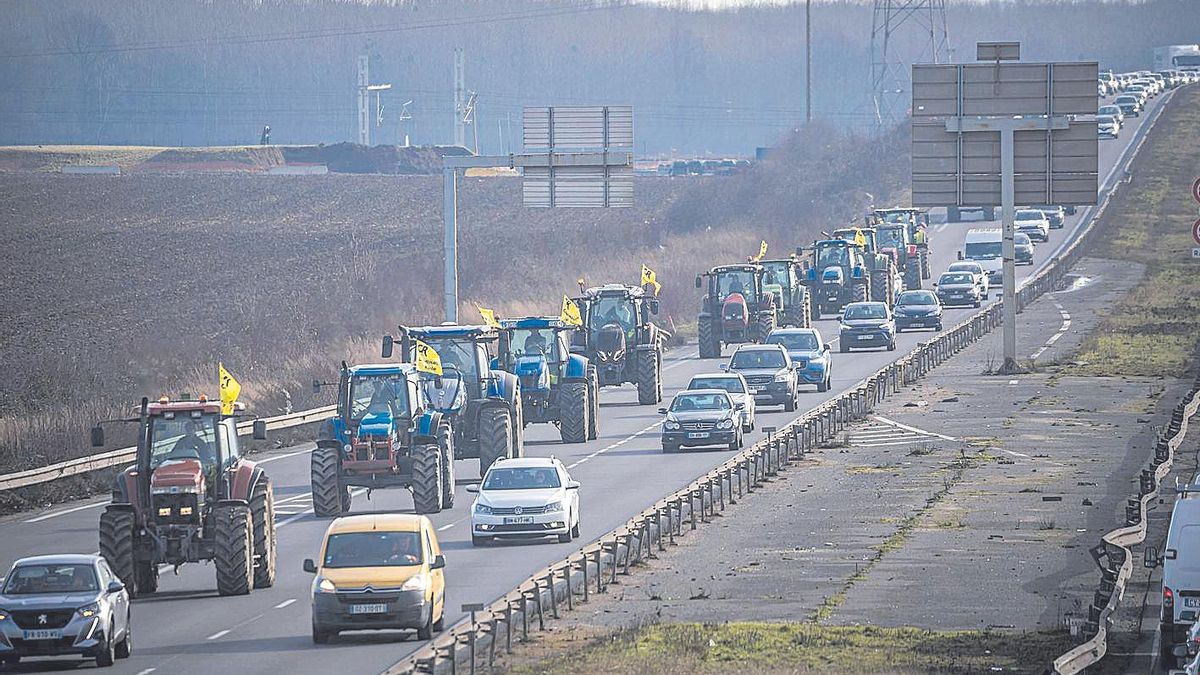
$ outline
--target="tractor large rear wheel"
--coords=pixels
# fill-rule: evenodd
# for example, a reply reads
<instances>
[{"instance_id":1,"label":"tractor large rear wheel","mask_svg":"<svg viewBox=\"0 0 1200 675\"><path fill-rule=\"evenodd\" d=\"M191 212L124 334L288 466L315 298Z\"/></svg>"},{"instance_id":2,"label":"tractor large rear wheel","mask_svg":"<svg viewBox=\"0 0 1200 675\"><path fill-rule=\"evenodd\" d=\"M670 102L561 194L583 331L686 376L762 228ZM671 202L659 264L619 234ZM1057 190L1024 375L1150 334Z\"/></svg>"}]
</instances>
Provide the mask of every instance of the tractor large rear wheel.
<instances>
[{"instance_id":1,"label":"tractor large rear wheel","mask_svg":"<svg viewBox=\"0 0 1200 675\"><path fill-rule=\"evenodd\" d=\"M640 405L652 405L661 401L661 364L658 350L643 350L636 353L638 401Z\"/></svg>"},{"instance_id":2,"label":"tractor large rear wheel","mask_svg":"<svg viewBox=\"0 0 1200 675\"><path fill-rule=\"evenodd\" d=\"M853 286L853 297L855 302L864 302L869 300L869 285L866 280L857 281Z\"/></svg>"},{"instance_id":3,"label":"tractor large rear wheel","mask_svg":"<svg viewBox=\"0 0 1200 675\"><path fill-rule=\"evenodd\" d=\"M112 570L126 587L131 598L140 596L134 550L135 513L131 510L106 509L101 515L99 525L99 545L100 553L108 563Z\"/></svg>"},{"instance_id":4,"label":"tractor large rear wheel","mask_svg":"<svg viewBox=\"0 0 1200 675\"><path fill-rule=\"evenodd\" d=\"M588 420L590 409L587 393L587 382L570 382L560 385L558 396L559 418L559 427L561 438L564 443L586 443L588 432Z\"/></svg>"},{"instance_id":5,"label":"tractor large rear wheel","mask_svg":"<svg viewBox=\"0 0 1200 675\"><path fill-rule=\"evenodd\" d=\"M923 247L919 249L921 277L923 279L931 279L931 268L929 256L929 252L927 247Z\"/></svg>"},{"instance_id":6,"label":"tractor large rear wheel","mask_svg":"<svg viewBox=\"0 0 1200 675\"><path fill-rule=\"evenodd\" d=\"M479 472L481 479L493 463L498 459L506 457L510 448L512 432L512 419L507 409L496 406L485 409L480 415L478 447L479 463Z\"/></svg>"},{"instance_id":7,"label":"tractor large rear wheel","mask_svg":"<svg viewBox=\"0 0 1200 675\"><path fill-rule=\"evenodd\" d=\"M412 457L412 476L411 489L413 497L414 509L417 514L431 514L440 512L442 505L442 473L441 450L437 445L416 446L410 450Z\"/></svg>"},{"instance_id":8,"label":"tractor large rear wheel","mask_svg":"<svg viewBox=\"0 0 1200 675\"><path fill-rule=\"evenodd\" d=\"M452 427L447 424L441 424L438 431L438 447L441 454L441 474L442 486L441 509L449 509L453 507L455 498L454 436Z\"/></svg>"},{"instance_id":9,"label":"tractor large rear wheel","mask_svg":"<svg viewBox=\"0 0 1200 675\"><path fill-rule=\"evenodd\" d=\"M755 324L752 329L753 331L753 337L752 341L758 343L765 343L768 336L776 327L776 318L774 312L762 312L757 315Z\"/></svg>"},{"instance_id":10,"label":"tractor large rear wheel","mask_svg":"<svg viewBox=\"0 0 1200 675\"><path fill-rule=\"evenodd\" d=\"M910 260L905 269L904 275L905 287L906 290L920 290L922 285L920 270L920 263L916 260Z\"/></svg>"},{"instance_id":11,"label":"tractor large rear wheel","mask_svg":"<svg viewBox=\"0 0 1200 675\"><path fill-rule=\"evenodd\" d=\"M810 323L819 320L821 317L821 307L819 298L817 293L814 293L812 288L806 287L806 296L809 308L809 319Z\"/></svg>"},{"instance_id":12,"label":"tractor large rear wheel","mask_svg":"<svg viewBox=\"0 0 1200 675\"><path fill-rule=\"evenodd\" d=\"M337 517L349 509L348 489L340 484L338 453L336 448L328 446L319 446L311 452L311 489L314 514L318 517Z\"/></svg>"},{"instance_id":13,"label":"tractor large rear wheel","mask_svg":"<svg viewBox=\"0 0 1200 675\"><path fill-rule=\"evenodd\" d=\"M888 302L888 298L890 286L889 279L889 271L886 267L871 271L871 283L870 287L871 293L871 300L878 302Z\"/></svg>"},{"instance_id":14,"label":"tractor large rear wheel","mask_svg":"<svg viewBox=\"0 0 1200 675\"><path fill-rule=\"evenodd\" d=\"M698 337L699 355L700 359L720 358L721 354L721 344L711 321L707 318L701 317L698 322Z\"/></svg>"},{"instance_id":15,"label":"tractor large rear wheel","mask_svg":"<svg viewBox=\"0 0 1200 675\"><path fill-rule=\"evenodd\" d=\"M215 522L214 563L216 571L217 589L220 596L249 594L254 582L253 522L249 506L241 504L218 506L213 517Z\"/></svg>"},{"instance_id":16,"label":"tractor large rear wheel","mask_svg":"<svg viewBox=\"0 0 1200 675\"><path fill-rule=\"evenodd\" d=\"M273 586L276 574L276 546L277 540L275 527L273 490L269 477L263 476L255 486L250 499L250 508L252 517L255 558L254 567L254 588L267 588Z\"/></svg>"},{"instance_id":17,"label":"tractor large rear wheel","mask_svg":"<svg viewBox=\"0 0 1200 675\"><path fill-rule=\"evenodd\" d=\"M587 372L588 396L590 411L588 425L588 439L591 440L598 438L599 415L600 411L598 374L594 366L588 365Z\"/></svg>"}]
</instances>

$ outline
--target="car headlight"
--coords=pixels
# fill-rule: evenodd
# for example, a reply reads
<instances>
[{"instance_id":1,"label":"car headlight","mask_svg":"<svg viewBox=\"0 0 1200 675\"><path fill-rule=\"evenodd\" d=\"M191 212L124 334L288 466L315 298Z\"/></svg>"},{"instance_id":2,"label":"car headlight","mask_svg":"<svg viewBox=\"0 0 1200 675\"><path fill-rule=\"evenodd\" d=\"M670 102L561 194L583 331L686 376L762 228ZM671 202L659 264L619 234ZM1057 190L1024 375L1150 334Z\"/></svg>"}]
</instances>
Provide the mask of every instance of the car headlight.
<instances>
[{"instance_id":1,"label":"car headlight","mask_svg":"<svg viewBox=\"0 0 1200 675\"><path fill-rule=\"evenodd\" d=\"M564 504L561 500L548 503L544 508L544 513L551 513L560 512L564 510Z\"/></svg>"},{"instance_id":2,"label":"car headlight","mask_svg":"<svg viewBox=\"0 0 1200 675\"><path fill-rule=\"evenodd\" d=\"M81 607L77 609L77 614L83 618L90 618L100 614L100 607L98 602L95 602Z\"/></svg>"},{"instance_id":3,"label":"car headlight","mask_svg":"<svg viewBox=\"0 0 1200 675\"><path fill-rule=\"evenodd\" d=\"M775 382L785 382L789 381L789 371L785 370L776 374L774 378Z\"/></svg>"},{"instance_id":4,"label":"car headlight","mask_svg":"<svg viewBox=\"0 0 1200 675\"><path fill-rule=\"evenodd\" d=\"M425 574L419 573L407 580L401 587L400 591L409 591L424 590L427 585L427 578Z\"/></svg>"},{"instance_id":5,"label":"car headlight","mask_svg":"<svg viewBox=\"0 0 1200 675\"><path fill-rule=\"evenodd\" d=\"M486 515L490 515L493 513L493 509L489 506L485 504L477 502L474 506L474 512L477 514Z\"/></svg>"},{"instance_id":6,"label":"car headlight","mask_svg":"<svg viewBox=\"0 0 1200 675\"><path fill-rule=\"evenodd\" d=\"M332 581L324 577L319 577L316 581L315 587L317 592L322 593L333 593L337 590Z\"/></svg>"},{"instance_id":7,"label":"car headlight","mask_svg":"<svg viewBox=\"0 0 1200 675\"><path fill-rule=\"evenodd\" d=\"M664 429L670 431L676 431L680 429L680 424L675 421L668 420L664 422Z\"/></svg>"},{"instance_id":8,"label":"car headlight","mask_svg":"<svg viewBox=\"0 0 1200 675\"><path fill-rule=\"evenodd\" d=\"M8 619L10 615L10 614L7 610L1 609L0 610L0 621L3 621Z\"/></svg>"},{"instance_id":9,"label":"car headlight","mask_svg":"<svg viewBox=\"0 0 1200 675\"><path fill-rule=\"evenodd\" d=\"M730 429L733 427L734 423L732 418L726 418L717 423L717 429Z\"/></svg>"}]
</instances>

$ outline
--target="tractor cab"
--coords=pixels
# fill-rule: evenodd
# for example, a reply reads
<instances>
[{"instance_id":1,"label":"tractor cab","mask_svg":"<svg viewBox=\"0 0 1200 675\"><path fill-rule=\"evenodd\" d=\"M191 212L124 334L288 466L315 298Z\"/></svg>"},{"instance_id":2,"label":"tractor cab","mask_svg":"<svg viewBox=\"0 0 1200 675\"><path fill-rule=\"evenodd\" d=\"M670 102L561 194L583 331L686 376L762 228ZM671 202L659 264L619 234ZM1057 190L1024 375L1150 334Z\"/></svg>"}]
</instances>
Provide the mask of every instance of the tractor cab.
<instances>
[{"instance_id":1,"label":"tractor cab","mask_svg":"<svg viewBox=\"0 0 1200 675\"><path fill-rule=\"evenodd\" d=\"M428 345L437 352L442 368L441 378L425 381L423 385L426 395L434 408L443 412L458 411L466 399L479 399L487 396L490 384L490 348L498 340L499 332L494 328L481 325L445 325L433 327L408 328L407 335ZM405 345L406 360L414 363L416 359L415 343Z\"/></svg>"},{"instance_id":2,"label":"tractor cab","mask_svg":"<svg viewBox=\"0 0 1200 675\"><path fill-rule=\"evenodd\" d=\"M543 317L528 317L520 319L501 321L502 329L497 356L493 361L493 368L515 374L520 380L524 392L547 391L567 375L567 367L571 356L569 346L569 336L575 329L557 318Z\"/></svg>"},{"instance_id":3,"label":"tractor cab","mask_svg":"<svg viewBox=\"0 0 1200 675\"><path fill-rule=\"evenodd\" d=\"M757 264L742 264L713 267L706 275L696 276L696 288L703 288L703 277L707 277L708 283L707 297L715 308L719 306L721 322L728 329L735 325L740 326L738 333L744 331L751 321L751 315L753 311L766 306L775 307L774 299L764 287L766 276L766 268Z\"/></svg>"},{"instance_id":4,"label":"tractor cab","mask_svg":"<svg viewBox=\"0 0 1200 675\"><path fill-rule=\"evenodd\" d=\"M653 322L652 315L658 315L660 301L643 287L614 283L585 288L580 281L581 295L574 300L580 311L582 325L575 331L571 346L572 351L585 356L597 372L599 386L618 386L625 383L637 383L639 404L646 405L661 401L661 375L662 353L671 334Z\"/></svg>"},{"instance_id":5,"label":"tractor cab","mask_svg":"<svg viewBox=\"0 0 1200 675\"><path fill-rule=\"evenodd\" d=\"M835 230L833 233L833 239L840 239L857 244L868 255L874 255L879 249L877 229L871 227L849 227Z\"/></svg>"},{"instance_id":6,"label":"tractor cab","mask_svg":"<svg viewBox=\"0 0 1200 675\"><path fill-rule=\"evenodd\" d=\"M862 251L851 242L844 239L831 239L814 242L813 249L812 265L807 272L809 279L826 279L825 272L831 268L837 268L842 277L848 274L854 277L856 270L858 276L862 276Z\"/></svg>"},{"instance_id":7,"label":"tractor cab","mask_svg":"<svg viewBox=\"0 0 1200 675\"><path fill-rule=\"evenodd\" d=\"M342 368L342 379L345 384L339 387L338 417L335 423L334 436L350 449L342 459L343 466L347 471L370 472L392 471L397 466L396 453L409 445L408 437L413 430L413 422L421 416L425 398L421 388L424 382L432 383L433 378L423 378L411 364L386 363L382 364L365 364Z\"/></svg>"},{"instance_id":8,"label":"tractor cab","mask_svg":"<svg viewBox=\"0 0 1200 675\"><path fill-rule=\"evenodd\" d=\"M907 231L907 236L909 240L917 244L924 243L928 222L928 212L924 209L908 207L898 207L887 209L875 209L867 219L868 224L874 224L883 223L893 225L903 225Z\"/></svg>"},{"instance_id":9,"label":"tractor cab","mask_svg":"<svg viewBox=\"0 0 1200 675\"><path fill-rule=\"evenodd\" d=\"M806 270L806 282L813 299L813 319L819 318L821 312L835 313L850 302L869 299L869 281L863 249L852 242L840 238L813 242L811 263Z\"/></svg>"}]
</instances>

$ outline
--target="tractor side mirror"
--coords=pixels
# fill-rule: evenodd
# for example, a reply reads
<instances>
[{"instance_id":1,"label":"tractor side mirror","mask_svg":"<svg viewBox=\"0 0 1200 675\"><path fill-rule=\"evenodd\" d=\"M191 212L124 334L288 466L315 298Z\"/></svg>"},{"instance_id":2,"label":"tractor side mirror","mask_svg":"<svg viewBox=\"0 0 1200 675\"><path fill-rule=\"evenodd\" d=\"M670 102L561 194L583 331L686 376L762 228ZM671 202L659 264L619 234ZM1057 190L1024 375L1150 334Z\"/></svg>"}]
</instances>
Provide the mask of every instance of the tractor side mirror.
<instances>
[{"instance_id":1,"label":"tractor side mirror","mask_svg":"<svg viewBox=\"0 0 1200 675\"><path fill-rule=\"evenodd\" d=\"M103 447L105 444L105 437L103 428L99 425L93 426L90 431L90 442L92 447Z\"/></svg>"},{"instance_id":2,"label":"tractor side mirror","mask_svg":"<svg viewBox=\"0 0 1200 675\"><path fill-rule=\"evenodd\" d=\"M662 407L657 410L659 414L663 414L663 415L667 414L668 410L664 407Z\"/></svg>"},{"instance_id":3,"label":"tractor side mirror","mask_svg":"<svg viewBox=\"0 0 1200 675\"><path fill-rule=\"evenodd\" d=\"M659 300L655 299L651 299L649 303L650 310L652 314L656 315L659 313L660 305Z\"/></svg>"},{"instance_id":4,"label":"tractor side mirror","mask_svg":"<svg viewBox=\"0 0 1200 675\"><path fill-rule=\"evenodd\" d=\"M308 573L313 574L317 574L317 569L315 563L313 559L305 559L303 562L303 570Z\"/></svg>"},{"instance_id":5,"label":"tractor side mirror","mask_svg":"<svg viewBox=\"0 0 1200 675\"><path fill-rule=\"evenodd\" d=\"M391 335L385 335L383 338L381 354L382 358L392 358L394 342Z\"/></svg>"},{"instance_id":6,"label":"tractor side mirror","mask_svg":"<svg viewBox=\"0 0 1200 675\"><path fill-rule=\"evenodd\" d=\"M253 429L252 436L254 440L262 441L267 440L267 426L265 420L259 420L253 421Z\"/></svg>"},{"instance_id":7,"label":"tractor side mirror","mask_svg":"<svg viewBox=\"0 0 1200 675\"><path fill-rule=\"evenodd\" d=\"M698 274L695 279L695 288L699 289L702 288L702 277Z\"/></svg>"},{"instance_id":8,"label":"tractor side mirror","mask_svg":"<svg viewBox=\"0 0 1200 675\"><path fill-rule=\"evenodd\" d=\"M481 486L472 484L465 487L466 492L470 493L475 494L479 493Z\"/></svg>"}]
</instances>

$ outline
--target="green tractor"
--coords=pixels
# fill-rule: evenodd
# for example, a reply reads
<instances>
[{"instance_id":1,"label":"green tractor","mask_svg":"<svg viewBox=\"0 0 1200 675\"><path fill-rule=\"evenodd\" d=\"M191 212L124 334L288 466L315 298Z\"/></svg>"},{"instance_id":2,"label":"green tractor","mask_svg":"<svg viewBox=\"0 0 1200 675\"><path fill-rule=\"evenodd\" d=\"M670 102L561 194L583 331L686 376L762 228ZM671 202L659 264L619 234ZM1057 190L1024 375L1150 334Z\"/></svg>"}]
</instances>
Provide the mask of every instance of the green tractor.
<instances>
[{"instance_id":1,"label":"green tractor","mask_svg":"<svg viewBox=\"0 0 1200 675\"><path fill-rule=\"evenodd\" d=\"M891 255L881 252L878 246L877 231L873 228L848 227L835 230L832 238L845 240L857 245L863 251L863 259L870 281L870 300L886 303L889 307L893 306L897 295L904 285L904 281Z\"/></svg>"},{"instance_id":2,"label":"green tractor","mask_svg":"<svg viewBox=\"0 0 1200 675\"><path fill-rule=\"evenodd\" d=\"M928 221L928 212L924 209L920 209L912 207L897 207L886 209L875 209L868 218L868 223L878 228L880 223L893 224L903 224L907 231L907 247L915 247L915 255L919 261L920 279L931 279L930 244Z\"/></svg>"},{"instance_id":3,"label":"green tractor","mask_svg":"<svg viewBox=\"0 0 1200 675\"><path fill-rule=\"evenodd\" d=\"M764 289L774 296L776 309L776 324L781 327L795 327L806 328L811 327L811 312L807 288L803 282L803 268L798 259L793 257L786 259L762 261L758 263L765 269L764 282Z\"/></svg>"},{"instance_id":4,"label":"green tractor","mask_svg":"<svg viewBox=\"0 0 1200 675\"><path fill-rule=\"evenodd\" d=\"M805 283L808 288L812 320L818 320L822 314L838 314L848 303L869 300L871 280L867 272L862 248L843 239L815 241L810 249L797 248L797 254L811 253L811 259L805 261L806 268Z\"/></svg>"}]
</instances>

